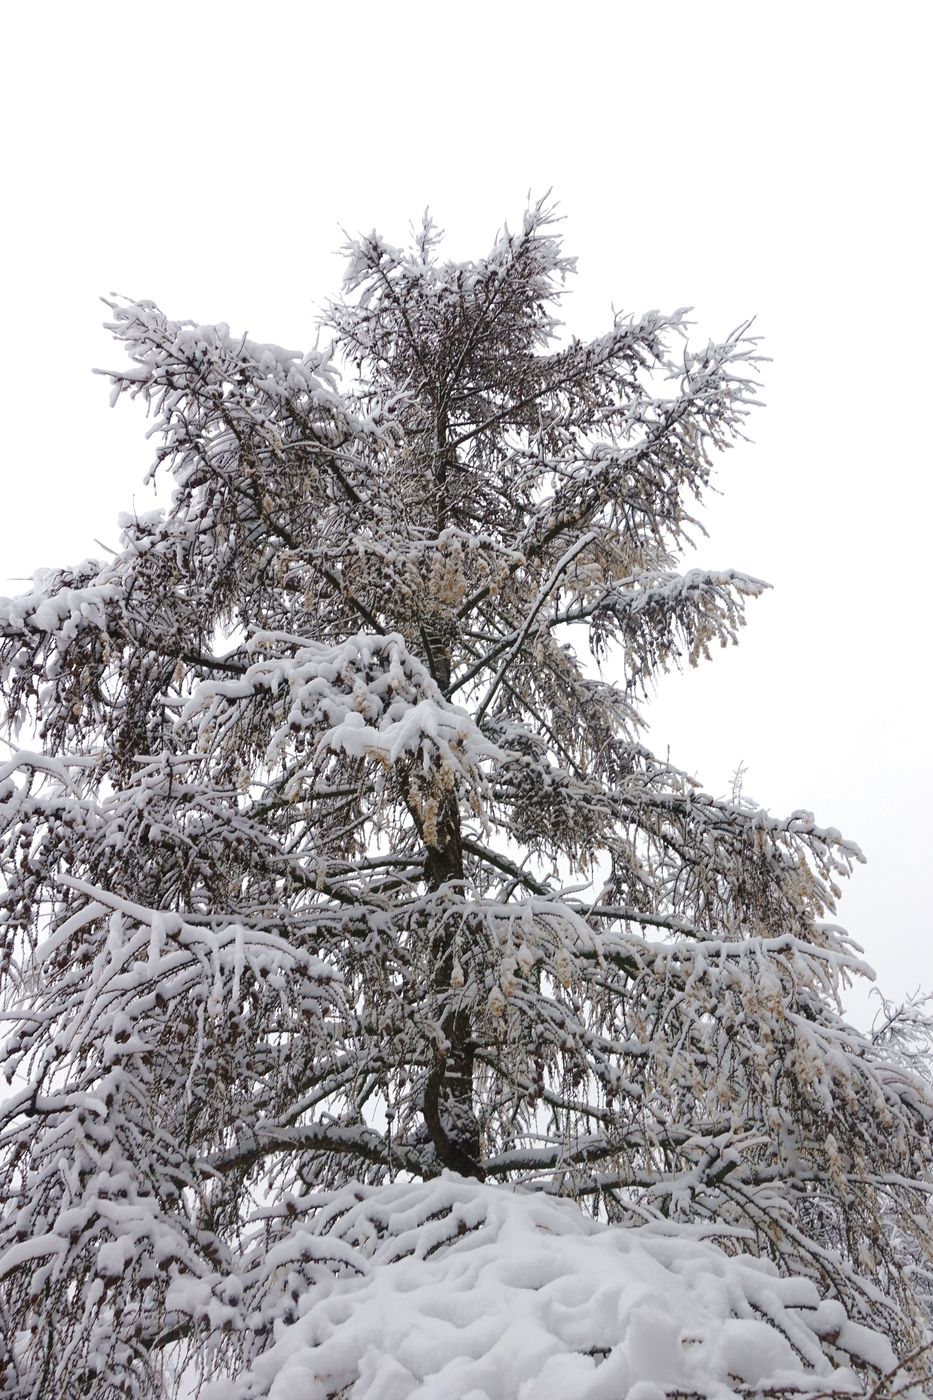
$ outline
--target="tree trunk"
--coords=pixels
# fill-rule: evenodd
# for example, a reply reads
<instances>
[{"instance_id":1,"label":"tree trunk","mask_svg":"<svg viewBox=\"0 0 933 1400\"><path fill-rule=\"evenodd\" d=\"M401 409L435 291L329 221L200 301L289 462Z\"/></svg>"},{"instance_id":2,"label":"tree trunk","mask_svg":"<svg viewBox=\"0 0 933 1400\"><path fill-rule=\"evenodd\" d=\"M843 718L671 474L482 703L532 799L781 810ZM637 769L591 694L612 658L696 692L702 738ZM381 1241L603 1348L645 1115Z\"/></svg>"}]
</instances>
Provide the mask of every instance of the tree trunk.
<instances>
[{"instance_id":1,"label":"tree trunk","mask_svg":"<svg viewBox=\"0 0 933 1400\"><path fill-rule=\"evenodd\" d=\"M438 999L448 1003L441 1020L443 1044L438 1047L434 1063L426 1081L423 1105L424 1120L441 1164L464 1175L482 1178L480 1132L475 1110L473 1084L475 1052L469 1009L450 1005L457 993L451 982L456 958L452 931L446 926L431 931L430 960L433 988ZM429 890L437 890L450 881L462 882L464 875L459 811L455 796L447 797L437 824L437 844L426 846L425 877Z\"/></svg>"},{"instance_id":2,"label":"tree trunk","mask_svg":"<svg viewBox=\"0 0 933 1400\"><path fill-rule=\"evenodd\" d=\"M441 1019L442 1044L438 1048L433 1066L426 1080L423 1103L423 1118L439 1161L450 1170L482 1179L480 1131L474 1104L475 1047L469 1008L452 1006L458 997L452 982L456 956L451 929L443 926L431 929L429 954L433 991L446 1008ZM430 842L426 840L425 879L428 889L434 892L449 882L463 883L464 875L460 814L456 795L445 795ZM439 536L450 523L449 478L456 457L448 442L446 413L442 408L437 419L433 463L435 490L435 530ZM429 667L440 690L446 692L450 685L453 636L444 618L429 611L422 624L422 638Z\"/></svg>"}]
</instances>

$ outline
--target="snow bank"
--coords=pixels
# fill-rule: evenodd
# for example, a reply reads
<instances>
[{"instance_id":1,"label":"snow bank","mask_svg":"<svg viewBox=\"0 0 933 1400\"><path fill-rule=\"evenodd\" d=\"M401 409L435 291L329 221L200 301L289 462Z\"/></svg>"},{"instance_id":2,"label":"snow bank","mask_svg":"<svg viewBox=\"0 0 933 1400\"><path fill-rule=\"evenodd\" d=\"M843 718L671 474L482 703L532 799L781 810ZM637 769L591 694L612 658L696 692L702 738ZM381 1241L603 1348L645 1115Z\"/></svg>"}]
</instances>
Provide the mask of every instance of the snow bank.
<instances>
[{"instance_id":1,"label":"snow bank","mask_svg":"<svg viewBox=\"0 0 933 1400\"><path fill-rule=\"evenodd\" d=\"M313 1227L352 1246L361 1273L341 1278L324 1275L298 1298L296 1321L277 1323L274 1342L237 1381L213 1382L204 1393L211 1400L487 1400L657 1400L676 1394L720 1400L743 1394L865 1395L864 1376L894 1367L895 1357L882 1337L847 1321L838 1304L820 1300L812 1282L778 1276L767 1263L744 1257L733 1258L682 1233L614 1228L592 1221L569 1202L446 1176L437 1181L347 1192Z\"/></svg>"}]
</instances>

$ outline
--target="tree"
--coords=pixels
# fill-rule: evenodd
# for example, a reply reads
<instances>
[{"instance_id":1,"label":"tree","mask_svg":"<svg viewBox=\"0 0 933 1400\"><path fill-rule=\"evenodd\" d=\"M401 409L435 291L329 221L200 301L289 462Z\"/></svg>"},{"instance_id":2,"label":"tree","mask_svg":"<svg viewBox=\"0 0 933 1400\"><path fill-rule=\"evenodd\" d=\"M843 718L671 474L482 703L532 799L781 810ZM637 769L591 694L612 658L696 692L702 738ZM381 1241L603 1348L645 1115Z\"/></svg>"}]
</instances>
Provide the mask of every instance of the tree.
<instances>
[{"instance_id":1,"label":"tree","mask_svg":"<svg viewBox=\"0 0 933 1400\"><path fill-rule=\"evenodd\" d=\"M2 1123L3 1366L13 1395L143 1394L163 1384L162 1361L188 1344L215 1373L260 1354L313 1278L352 1266L332 1219L348 1181L366 1191L444 1173L574 1197L613 1223L684 1225L808 1276L906 1352L917 1341L917 1314L889 1225L922 1252L933 1101L923 1078L844 1022L836 1002L847 978L865 971L844 931L824 919L859 850L802 810L779 820L742 798L714 799L641 743L639 707L660 670L732 642L761 581L733 571L675 570L716 453L739 436L756 392L757 345L747 326L697 352L685 348L686 314L621 317L596 341L558 340L554 309L572 265L540 203L478 263L443 262L429 221L406 252L373 235L351 244L345 295L325 317L335 346L304 355L163 315L151 302L112 302L112 330L130 357L112 392L144 400L162 440L151 475L172 478L168 507L126 518L115 557L37 576L33 592L2 604L2 674L8 726L37 725L42 752L15 751L1 771L3 976L12 1018Z\"/></svg>"}]
</instances>

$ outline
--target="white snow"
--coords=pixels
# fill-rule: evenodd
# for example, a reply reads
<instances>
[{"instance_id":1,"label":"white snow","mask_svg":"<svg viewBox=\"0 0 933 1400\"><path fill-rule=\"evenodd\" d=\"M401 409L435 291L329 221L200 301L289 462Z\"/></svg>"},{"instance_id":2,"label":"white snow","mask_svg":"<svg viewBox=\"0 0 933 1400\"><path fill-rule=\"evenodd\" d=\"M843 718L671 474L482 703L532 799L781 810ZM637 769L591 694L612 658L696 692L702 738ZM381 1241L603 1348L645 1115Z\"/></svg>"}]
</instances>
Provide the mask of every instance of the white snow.
<instances>
[{"instance_id":1,"label":"white snow","mask_svg":"<svg viewBox=\"0 0 933 1400\"><path fill-rule=\"evenodd\" d=\"M359 1275L321 1271L298 1299L296 1322L277 1321L275 1341L237 1381L214 1381L204 1393L205 1400L407 1400L658 1400L675 1392L720 1400L769 1388L796 1395L864 1395L866 1391L849 1361L888 1369L896 1363L888 1343L876 1334L840 1319L838 1305L822 1303L811 1281L781 1277L761 1260L730 1256L685 1232L619 1228L597 1223L566 1200L469 1181L449 1174L434 1182L349 1191L324 1215L330 1247L339 1239L352 1246ZM839 1327L835 1366L818 1335ZM270 1255L270 1273L290 1262Z\"/></svg>"}]
</instances>

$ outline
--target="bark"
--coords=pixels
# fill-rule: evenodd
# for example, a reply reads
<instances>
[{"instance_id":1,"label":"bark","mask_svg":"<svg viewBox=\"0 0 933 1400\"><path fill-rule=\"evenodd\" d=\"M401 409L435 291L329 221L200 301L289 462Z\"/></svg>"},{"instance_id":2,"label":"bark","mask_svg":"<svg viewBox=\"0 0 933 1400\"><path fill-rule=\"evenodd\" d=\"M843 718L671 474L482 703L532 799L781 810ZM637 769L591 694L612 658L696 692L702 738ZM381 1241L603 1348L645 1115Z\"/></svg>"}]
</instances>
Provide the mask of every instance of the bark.
<instances>
[{"instance_id":1,"label":"bark","mask_svg":"<svg viewBox=\"0 0 933 1400\"><path fill-rule=\"evenodd\" d=\"M441 1022L443 1039L426 1082L423 1105L424 1120L439 1160L446 1167L463 1175L483 1178L480 1133L474 1101L475 1046L468 1009L450 1006L455 953L449 926L432 932L430 952L434 991L439 999L448 1005ZM460 816L455 798L448 798L437 825L437 844L426 847L425 876L429 889L436 890L451 881L462 882L464 875Z\"/></svg>"},{"instance_id":2,"label":"bark","mask_svg":"<svg viewBox=\"0 0 933 1400\"><path fill-rule=\"evenodd\" d=\"M469 1009L451 1005L457 998L451 981L456 958L449 926L431 932L430 956L434 994L447 1008L441 1020L443 1044L438 1047L435 1062L426 1080L423 1103L424 1121L440 1163L461 1174L483 1179L480 1130L474 1103L475 1046ZM449 882L462 883L464 878L461 820L455 795L445 797L436 825L436 836L430 844L426 842L425 879L429 890L436 891ZM438 616L428 616L422 627L422 639L433 676L442 692L450 688L453 635L448 621ZM435 527L439 535L445 527L450 515L449 474L456 455L447 441L446 415L442 412L438 420L434 466L436 512Z\"/></svg>"}]
</instances>

